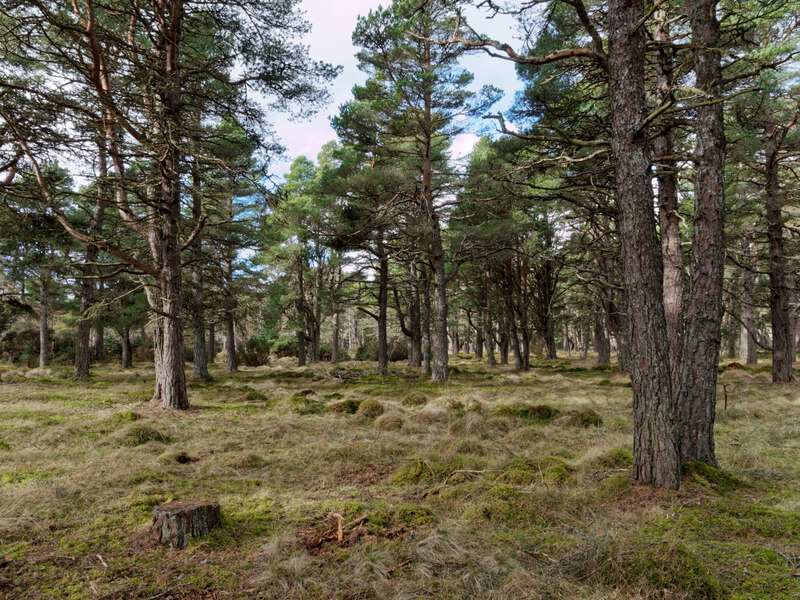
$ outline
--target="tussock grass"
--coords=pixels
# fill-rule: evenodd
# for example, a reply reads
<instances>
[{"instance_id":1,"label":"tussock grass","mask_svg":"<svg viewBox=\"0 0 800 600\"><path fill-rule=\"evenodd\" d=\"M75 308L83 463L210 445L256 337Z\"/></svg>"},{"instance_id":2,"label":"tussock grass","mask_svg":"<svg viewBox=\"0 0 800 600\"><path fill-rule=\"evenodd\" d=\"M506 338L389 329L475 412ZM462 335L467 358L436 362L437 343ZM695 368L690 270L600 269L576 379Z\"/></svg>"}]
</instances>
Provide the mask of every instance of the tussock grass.
<instances>
[{"instance_id":1,"label":"tussock grass","mask_svg":"<svg viewBox=\"0 0 800 600\"><path fill-rule=\"evenodd\" d=\"M98 367L88 381L70 381L62 370L31 373L3 367L0 395L0 598L50 599L187 597L304 599L329 598L485 598L498 600L516 598L646 599L659 598L800 598L797 570L800 559L800 390L795 386L772 386L765 366L722 365L716 435L722 472L690 464L682 491L657 491L631 484L631 404L627 376L611 367L596 368L590 361L536 361L531 373L517 373L505 365L490 369L469 357L457 357L451 384L439 388L405 365L392 365L389 375L378 377L368 362L296 368L288 358L232 375L214 369L211 380L190 383L192 410L181 414L159 410L150 403L152 376L146 364L125 373ZM145 534L154 506L179 498L210 498L221 502L224 526L180 552L153 546ZM335 532L310 552L310 535ZM338 514L348 528L341 543L335 538Z\"/></svg>"}]
</instances>

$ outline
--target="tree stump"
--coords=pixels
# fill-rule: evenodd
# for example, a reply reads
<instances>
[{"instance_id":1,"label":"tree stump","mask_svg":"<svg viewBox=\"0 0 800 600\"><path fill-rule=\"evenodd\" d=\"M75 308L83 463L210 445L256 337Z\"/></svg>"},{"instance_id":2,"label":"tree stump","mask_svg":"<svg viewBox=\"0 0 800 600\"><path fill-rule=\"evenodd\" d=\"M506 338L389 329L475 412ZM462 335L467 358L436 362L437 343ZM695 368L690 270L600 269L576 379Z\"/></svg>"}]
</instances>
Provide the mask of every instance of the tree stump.
<instances>
[{"instance_id":1,"label":"tree stump","mask_svg":"<svg viewBox=\"0 0 800 600\"><path fill-rule=\"evenodd\" d=\"M212 529L220 524L220 506L218 502L209 502L193 500L178 500L156 507L154 511L151 534L154 539L162 544L172 547L183 548L187 545L189 537L200 537L208 534Z\"/></svg>"}]
</instances>

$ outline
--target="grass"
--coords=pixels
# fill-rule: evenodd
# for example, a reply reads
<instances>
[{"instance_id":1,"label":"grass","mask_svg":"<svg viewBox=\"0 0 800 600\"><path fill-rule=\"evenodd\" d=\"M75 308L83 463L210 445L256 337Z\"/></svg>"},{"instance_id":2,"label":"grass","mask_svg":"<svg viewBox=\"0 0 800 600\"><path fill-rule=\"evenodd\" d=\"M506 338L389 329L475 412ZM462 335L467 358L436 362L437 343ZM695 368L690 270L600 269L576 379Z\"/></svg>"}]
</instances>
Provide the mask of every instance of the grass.
<instances>
[{"instance_id":1,"label":"grass","mask_svg":"<svg viewBox=\"0 0 800 600\"><path fill-rule=\"evenodd\" d=\"M377 377L366 362L296 368L288 360L230 375L213 369L213 380L189 386L193 409L185 413L166 412L149 404L152 376L145 366L123 373L100 366L88 382L70 381L66 369L51 368L46 377L3 367L0 394L0 598L185 598L366 599L401 598L772 599L800 598L800 392L796 386L773 386L765 369L722 365L716 435L721 471L697 464L688 465L683 489L675 493L636 486L631 482L631 402L627 376L611 368L594 368L591 361L536 361L528 374L502 366L491 369L468 357L453 357L457 370L448 386L436 387L408 368L393 364L389 376ZM155 546L146 535L154 506L180 498L215 499L222 505L223 526L181 551ZM337 534L338 519L346 526L340 541Z\"/></svg>"}]
</instances>

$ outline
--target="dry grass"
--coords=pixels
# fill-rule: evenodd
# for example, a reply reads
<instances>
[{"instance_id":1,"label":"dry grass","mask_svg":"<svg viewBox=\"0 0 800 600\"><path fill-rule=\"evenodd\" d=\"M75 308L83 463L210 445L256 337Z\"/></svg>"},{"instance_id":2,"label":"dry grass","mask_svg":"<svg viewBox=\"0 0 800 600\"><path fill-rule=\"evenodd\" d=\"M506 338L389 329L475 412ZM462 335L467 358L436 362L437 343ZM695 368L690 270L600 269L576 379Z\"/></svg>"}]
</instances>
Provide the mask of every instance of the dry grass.
<instances>
[{"instance_id":1,"label":"dry grass","mask_svg":"<svg viewBox=\"0 0 800 600\"><path fill-rule=\"evenodd\" d=\"M99 367L88 382L69 381L65 368L26 372L4 368L0 396L0 597L5 598L322 598L589 598L800 598L800 488L800 390L795 386L772 386L765 371L730 368L721 374L717 434L719 458L727 473L692 470L680 492L660 492L630 484L630 388L625 374L591 369L591 361L536 362L531 373L517 373L505 366L491 370L474 360L454 359L457 370L450 385L435 388L414 371L394 364L389 377L376 377L365 363L295 368L287 361L230 376L215 370L213 381L191 383L192 411L171 413L150 405L151 372L146 366L124 373ZM176 498L211 498L222 504L224 526L181 552L153 546L144 535L154 506ZM367 516L340 541L332 535L337 513L349 522ZM588 426L575 417L590 410L603 420ZM542 418L544 405L557 410Z\"/></svg>"}]
</instances>

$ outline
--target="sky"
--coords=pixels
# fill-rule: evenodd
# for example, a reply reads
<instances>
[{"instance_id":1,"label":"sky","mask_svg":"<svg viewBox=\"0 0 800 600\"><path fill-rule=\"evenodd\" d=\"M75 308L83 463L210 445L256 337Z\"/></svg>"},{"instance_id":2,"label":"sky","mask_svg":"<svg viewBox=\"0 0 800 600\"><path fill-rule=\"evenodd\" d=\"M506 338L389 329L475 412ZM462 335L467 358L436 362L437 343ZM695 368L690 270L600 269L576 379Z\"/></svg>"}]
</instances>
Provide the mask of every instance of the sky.
<instances>
[{"instance_id":1,"label":"sky","mask_svg":"<svg viewBox=\"0 0 800 600\"><path fill-rule=\"evenodd\" d=\"M312 26L312 31L304 41L309 45L312 58L343 66L343 71L330 87L332 102L310 121L291 121L286 116L277 114L271 120L275 130L286 150L286 155L282 161L276 161L271 168L272 174L281 175L286 173L292 160L302 154L314 160L325 143L337 138L329 123L329 117L336 114L339 106L350 99L353 86L364 82L366 77L358 68L351 36L359 15L365 15L382 4L386 6L389 0L302 0L301 7ZM522 87L517 80L513 63L488 56L482 53L466 56L461 63L475 75L474 90L488 83L505 91L505 97L494 107L493 112L506 110L513 101L514 92ZM511 17L497 17L490 20L476 12L468 16L471 24L478 30L514 46L516 26ZM469 154L478 138L475 133L466 133L453 140L452 155L457 159Z\"/></svg>"}]
</instances>

